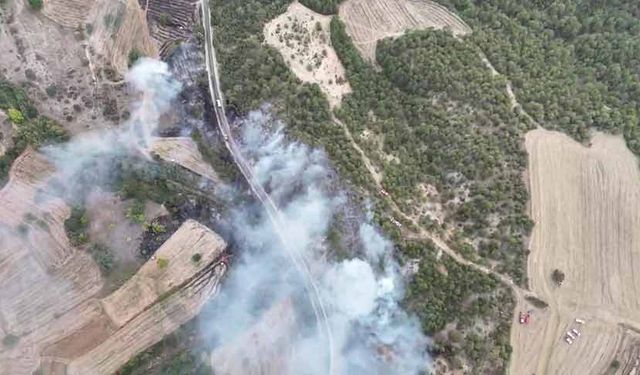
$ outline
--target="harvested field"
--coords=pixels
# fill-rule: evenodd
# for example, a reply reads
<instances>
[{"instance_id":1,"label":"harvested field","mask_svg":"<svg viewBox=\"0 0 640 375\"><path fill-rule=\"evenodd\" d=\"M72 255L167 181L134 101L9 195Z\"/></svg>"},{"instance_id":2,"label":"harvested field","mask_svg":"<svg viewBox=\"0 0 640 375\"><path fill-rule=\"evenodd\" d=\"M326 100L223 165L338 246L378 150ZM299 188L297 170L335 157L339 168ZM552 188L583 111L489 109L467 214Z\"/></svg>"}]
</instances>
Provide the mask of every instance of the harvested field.
<instances>
[{"instance_id":1,"label":"harvested field","mask_svg":"<svg viewBox=\"0 0 640 375\"><path fill-rule=\"evenodd\" d=\"M144 12L136 0L117 1L107 0L97 0L88 18L88 22L94 26L89 39L90 49L93 53L94 59L99 65L110 66L122 75L128 68L129 56L132 51L137 52L141 55L155 58L159 56L157 45L151 37Z\"/></svg>"},{"instance_id":2,"label":"harvested field","mask_svg":"<svg viewBox=\"0 0 640 375\"><path fill-rule=\"evenodd\" d=\"M621 137L596 133L590 147L583 146L563 134L539 129L527 133L526 144L529 155L529 175L532 199L531 214L536 224L532 236L528 268L531 290L549 304L549 308L540 314L536 309L532 325L520 325L515 320L512 332L513 356L510 373L571 374L601 374L606 371L617 352L625 351L623 341L630 333L629 327L640 328L640 275L636 271L640 265L640 174L636 157L629 151ZM571 346L564 341L565 332L573 327L583 334ZM556 268L567 276L559 288L550 276ZM519 301L520 310L529 310L526 302ZM575 318L585 319L586 324L581 325L574 322Z\"/></svg>"},{"instance_id":3,"label":"harvested field","mask_svg":"<svg viewBox=\"0 0 640 375\"><path fill-rule=\"evenodd\" d=\"M158 43L160 56L164 58L179 41L185 41L189 39L197 12L197 1L185 0L138 0L141 8L145 11L147 20L150 26L150 31L151 35Z\"/></svg>"},{"instance_id":4,"label":"harvested field","mask_svg":"<svg viewBox=\"0 0 640 375\"><path fill-rule=\"evenodd\" d=\"M211 166L211 165L205 162L195 142L189 137L175 137L171 138L156 138L151 142L150 153L157 155L166 162L175 163L203 177L215 182L221 181L218 176Z\"/></svg>"},{"instance_id":5,"label":"harvested field","mask_svg":"<svg viewBox=\"0 0 640 375\"><path fill-rule=\"evenodd\" d=\"M314 12L296 1L290 5L287 11L265 25L264 30L265 42L279 51L286 63L297 77L304 82L317 83L328 99L332 106L339 105L343 96L351 92L351 88L345 77L345 71L331 44L329 26L331 18Z\"/></svg>"},{"instance_id":6,"label":"harvested field","mask_svg":"<svg viewBox=\"0 0 640 375\"><path fill-rule=\"evenodd\" d=\"M407 30L416 30L430 28L450 30L454 35L463 35L471 33L471 29L456 15L450 12L444 7L432 1L426 0L347 0L340 5L339 16L346 26L346 30L363 57L370 62L375 62L375 53L377 41L385 38L402 36Z\"/></svg>"},{"instance_id":7,"label":"harvested field","mask_svg":"<svg viewBox=\"0 0 640 375\"><path fill-rule=\"evenodd\" d=\"M122 326L165 294L182 285L189 279L202 267L220 256L226 245L224 240L197 222L191 220L184 223L155 253L157 259L146 262L134 276L115 292L103 300L103 306L106 313L117 326ZM191 258L196 253L201 254L202 258L199 262L193 262ZM166 261L168 266L161 266L160 260Z\"/></svg>"},{"instance_id":8,"label":"harvested field","mask_svg":"<svg viewBox=\"0 0 640 375\"><path fill-rule=\"evenodd\" d=\"M112 374L139 352L151 346L195 316L211 296L216 293L219 281L226 271L226 266L215 266L215 262L222 254L227 245L218 235L195 221L189 220L156 252L157 259L165 259L169 262L163 267L155 260L149 260L130 281L110 296L102 300L105 315L118 329L115 333L83 355L69 358L59 362L68 363L66 374ZM194 262L191 257L197 253L201 254L202 258L199 262ZM77 336L81 340L82 335Z\"/></svg>"},{"instance_id":9,"label":"harvested field","mask_svg":"<svg viewBox=\"0 0 640 375\"><path fill-rule=\"evenodd\" d=\"M53 170L43 157L32 150L27 150L14 162L7 185L0 192L0 286L0 323L4 336L9 334L20 337L18 345L10 350L0 349L0 374L31 374L38 362L38 348L83 321L76 318L68 319L65 314L75 308L83 312L88 307L81 304L97 293L102 285L99 269L90 256L71 247L64 231L64 220L69 216L69 208L60 199L37 194L39 189L44 187ZM82 313L83 317L90 317L91 313Z\"/></svg>"},{"instance_id":10,"label":"harvested field","mask_svg":"<svg viewBox=\"0 0 640 375\"><path fill-rule=\"evenodd\" d=\"M51 19L55 22L63 26L70 28L83 28L85 24L85 19L88 13L94 4L96 0L49 0L44 2L43 14Z\"/></svg>"},{"instance_id":11,"label":"harvested field","mask_svg":"<svg viewBox=\"0 0 640 375\"><path fill-rule=\"evenodd\" d=\"M13 163L8 184L0 191L0 305L0 341L10 334L16 338L15 346L0 346L0 375L30 375L40 366L45 374L112 374L132 356L155 343L197 314L207 299L215 293L227 266L217 262L227 244L215 233L194 221L188 220L156 252L157 259L163 259L163 264L151 259L123 287L104 299L97 299L103 283L99 268L89 254L71 247L64 231L64 221L70 213L69 207L58 198L41 193L54 171L44 157L32 150L27 150ZM192 258L198 252L202 258L196 262Z\"/></svg>"}]
</instances>

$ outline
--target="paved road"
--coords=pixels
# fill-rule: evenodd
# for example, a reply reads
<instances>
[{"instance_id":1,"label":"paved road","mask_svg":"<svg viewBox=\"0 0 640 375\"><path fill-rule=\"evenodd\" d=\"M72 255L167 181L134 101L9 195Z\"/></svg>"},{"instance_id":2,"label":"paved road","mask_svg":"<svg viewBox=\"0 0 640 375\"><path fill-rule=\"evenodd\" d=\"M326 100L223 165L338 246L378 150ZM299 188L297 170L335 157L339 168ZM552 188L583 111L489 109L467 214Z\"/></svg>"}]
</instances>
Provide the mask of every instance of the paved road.
<instances>
[{"instance_id":1,"label":"paved road","mask_svg":"<svg viewBox=\"0 0 640 375\"><path fill-rule=\"evenodd\" d=\"M294 265L301 274L306 283L305 287L308 292L309 300L316 316L318 323L322 328L327 338L329 349L329 374L335 374L334 363L334 357L333 338L326 311L316 283L311 273L305 256L296 248L288 243L286 235L284 220L280 211L269 195L257 181L254 176L250 165L241 153L239 145L234 138L224 110L224 101L219 82L219 72L213 42L213 33L210 14L209 0L201 0L203 17L202 17L205 39L206 67L208 74L209 89L218 127L223 136L225 145L232 156L234 161L247 181L253 194L263 205L267 214L283 244L284 249Z\"/></svg>"}]
</instances>

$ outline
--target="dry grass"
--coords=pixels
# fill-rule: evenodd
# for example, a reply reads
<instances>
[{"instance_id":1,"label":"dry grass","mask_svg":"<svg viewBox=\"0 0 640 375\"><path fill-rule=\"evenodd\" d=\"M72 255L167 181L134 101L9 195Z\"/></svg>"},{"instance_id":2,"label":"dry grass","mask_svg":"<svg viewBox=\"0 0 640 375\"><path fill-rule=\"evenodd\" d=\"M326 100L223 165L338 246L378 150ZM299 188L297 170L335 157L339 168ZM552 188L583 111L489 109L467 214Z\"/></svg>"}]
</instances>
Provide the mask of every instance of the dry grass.
<instances>
[{"instance_id":1,"label":"dry grass","mask_svg":"<svg viewBox=\"0 0 640 375\"><path fill-rule=\"evenodd\" d=\"M471 29L456 15L449 12L446 8L428 0L348 0L341 4L339 11L339 16L346 25L347 32L364 58L373 63L375 59L376 42L384 38L401 36L408 30L414 30L430 28L441 29L448 29L456 35L464 35L470 33Z\"/></svg>"},{"instance_id":2,"label":"dry grass","mask_svg":"<svg viewBox=\"0 0 640 375\"><path fill-rule=\"evenodd\" d=\"M303 82L317 83L330 102L331 107L339 105L343 96L351 92L351 88L345 78L345 71L330 42L329 25L331 18L314 12L295 1L289 7L286 12L266 24L264 30L265 42L278 50L294 74Z\"/></svg>"},{"instance_id":3,"label":"dry grass","mask_svg":"<svg viewBox=\"0 0 640 375\"><path fill-rule=\"evenodd\" d=\"M172 138L155 138L151 144L150 153L157 155L166 162L175 163L203 177L215 182L221 181L209 163L205 162L195 142L190 137L176 137Z\"/></svg>"},{"instance_id":4,"label":"dry grass","mask_svg":"<svg viewBox=\"0 0 640 375\"><path fill-rule=\"evenodd\" d=\"M135 50L142 55L155 58L159 57L158 46L151 36L148 27L146 17L137 0L116 1L108 0L97 0L86 21L93 25L93 31L89 39L96 61L100 62L101 58L105 59L102 63L107 63L116 69L121 75L127 71L130 51Z\"/></svg>"},{"instance_id":5,"label":"dry grass","mask_svg":"<svg viewBox=\"0 0 640 375\"><path fill-rule=\"evenodd\" d=\"M636 271L640 265L640 177L636 158L627 148L621 137L599 134L595 135L591 148L580 145L565 135L540 129L528 133L525 144L529 153L529 176L532 196L531 215L536 224L532 235L528 269L532 291L551 305L545 312L535 312L532 325L522 326L513 321L512 340L514 351L511 373L586 374L601 374L608 368L626 332L621 323L640 328L640 316L636 313L640 307L640 274ZM564 333L573 327L582 332L582 336L572 345L564 343ZM556 287L550 275L556 267L567 275L562 287ZM582 326L575 323L574 318L583 318L588 322ZM529 309L525 302L519 301L520 309Z\"/></svg>"}]
</instances>

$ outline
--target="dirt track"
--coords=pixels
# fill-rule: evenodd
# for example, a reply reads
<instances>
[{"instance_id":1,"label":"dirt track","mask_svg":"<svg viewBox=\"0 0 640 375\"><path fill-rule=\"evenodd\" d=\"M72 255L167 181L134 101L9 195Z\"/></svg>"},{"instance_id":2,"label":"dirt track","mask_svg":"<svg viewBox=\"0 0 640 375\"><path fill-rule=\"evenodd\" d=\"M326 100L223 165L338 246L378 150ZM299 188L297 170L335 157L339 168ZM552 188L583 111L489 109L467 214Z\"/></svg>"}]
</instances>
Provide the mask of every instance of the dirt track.
<instances>
[{"instance_id":1,"label":"dirt track","mask_svg":"<svg viewBox=\"0 0 640 375\"><path fill-rule=\"evenodd\" d=\"M444 7L434 2L427 0L348 0L341 4L339 11L339 17L346 24L346 28L356 47L365 59L371 62L375 62L376 41L389 37L397 37L403 35L405 31L430 28L451 30L454 35L464 35L470 33L471 29L456 15L450 12Z\"/></svg>"},{"instance_id":2,"label":"dirt track","mask_svg":"<svg viewBox=\"0 0 640 375\"><path fill-rule=\"evenodd\" d=\"M531 290L551 305L545 312L535 311L532 325L523 326L515 322L512 332L513 357L511 365L511 374L602 374L609 366L625 337L633 333L622 328L620 322L640 328L640 275L637 271L640 265L640 172L637 166L637 159L627 148L621 137L599 134L595 136L591 147L586 147L559 133L538 129L528 133L526 139L530 166L529 173L531 192L531 215L536 224L532 235L528 268ZM570 346L564 340L565 332L573 327L582 332L582 336ZM556 287L550 275L556 267L567 275L562 287ZM582 326L575 323L574 318L586 319L587 323ZM530 309L520 300L520 310Z\"/></svg>"}]
</instances>

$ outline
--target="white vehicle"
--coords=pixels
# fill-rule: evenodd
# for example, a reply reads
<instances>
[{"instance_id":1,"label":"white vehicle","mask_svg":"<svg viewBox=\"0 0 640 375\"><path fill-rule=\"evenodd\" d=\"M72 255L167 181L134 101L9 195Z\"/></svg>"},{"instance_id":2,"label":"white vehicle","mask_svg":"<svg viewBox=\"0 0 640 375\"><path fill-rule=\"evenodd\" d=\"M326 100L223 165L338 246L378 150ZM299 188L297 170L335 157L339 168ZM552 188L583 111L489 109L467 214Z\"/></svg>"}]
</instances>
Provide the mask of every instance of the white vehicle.
<instances>
[{"instance_id":1,"label":"white vehicle","mask_svg":"<svg viewBox=\"0 0 640 375\"><path fill-rule=\"evenodd\" d=\"M566 334L571 340L575 340L576 338L572 333L571 331L567 331Z\"/></svg>"},{"instance_id":2,"label":"white vehicle","mask_svg":"<svg viewBox=\"0 0 640 375\"><path fill-rule=\"evenodd\" d=\"M574 328L574 329L571 330L571 332L572 332L578 337L580 337L581 333Z\"/></svg>"},{"instance_id":3,"label":"white vehicle","mask_svg":"<svg viewBox=\"0 0 640 375\"><path fill-rule=\"evenodd\" d=\"M565 337L565 341L570 345L574 342L573 341L570 337Z\"/></svg>"},{"instance_id":4,"label":"white vehicle","mask_svg":"<svg viewBox=\"0 0 640 375\"><path fill-rule=\"evenodd\" d=\"M222 104L220 99L216 99L216 104L218 108L222 108Z\"/></svg>"},{"instance_id":5,"label":"white vehicle","mask_svg":"<svg viewBox=\"0 0 640 375\"><path fill-rule=\"evenodd\" d=\"M585 322L584 320L577 318L576 317L575 322L579 324L584 324Z\"/></svg>"},{"instance_id":6,"label":"white vehicle","mask_svg":"<svg viewBox=\"0 0 640 375\"><path fill-rule=\"evenodd\" d=\"M223 136L223 137L225 141L228 141L229 138L228 137L225 133Z\"/></svg>"}]
</instances>

